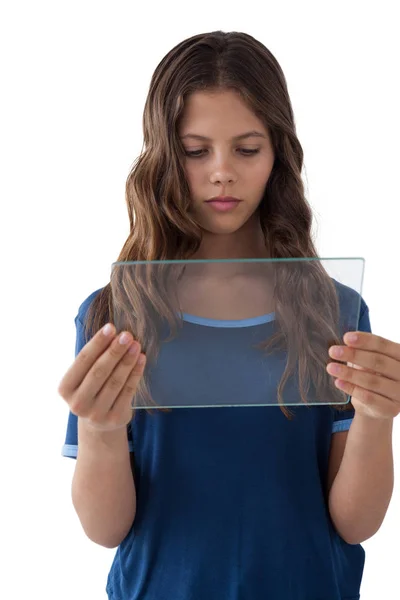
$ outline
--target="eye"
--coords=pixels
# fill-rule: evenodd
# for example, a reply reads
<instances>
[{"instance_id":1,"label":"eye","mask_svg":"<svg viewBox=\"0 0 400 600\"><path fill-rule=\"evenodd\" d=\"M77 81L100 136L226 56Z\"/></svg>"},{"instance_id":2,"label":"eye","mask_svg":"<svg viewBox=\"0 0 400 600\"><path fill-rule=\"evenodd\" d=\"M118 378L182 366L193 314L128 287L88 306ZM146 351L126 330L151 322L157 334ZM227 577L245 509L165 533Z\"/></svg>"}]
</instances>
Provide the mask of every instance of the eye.
<instances>
[{"instance_id":1,"label":"eye","mask_svg":"<svg viewBox=\"0 0 400 600\"><path fill-rule=\"evenodd\" d=\"M251 156L256 154L259 153L259 149L252 149L254 150L246 149L241 149L242 153L246 156Z\"/></svg>"},{"instance_id":2,"label":"eye","mask_svg":"<svg viewBox=\"0 0 400 600\"><path fill-rule=\"evenodd\" d=\"M195 151L185 151L186 156L196 158L201 156L201 154L198 154L202 152L202 150L197 150Z\"/></svg>"},{"instance_id":3,"label":"eye","mask_svg":"<svg viewBox=\"0 0 400 600\"><path fill-rule=\"evenodd\" d=\"M260 149L249 149L239 148L240 154L241 152L243 156L247 156L247 157L255 155L259 153ZM203 150L197 150L193 151L185 151L186 156L194 158L200 158L204 155L202 154Z\"/></svg>"}]
</instances>

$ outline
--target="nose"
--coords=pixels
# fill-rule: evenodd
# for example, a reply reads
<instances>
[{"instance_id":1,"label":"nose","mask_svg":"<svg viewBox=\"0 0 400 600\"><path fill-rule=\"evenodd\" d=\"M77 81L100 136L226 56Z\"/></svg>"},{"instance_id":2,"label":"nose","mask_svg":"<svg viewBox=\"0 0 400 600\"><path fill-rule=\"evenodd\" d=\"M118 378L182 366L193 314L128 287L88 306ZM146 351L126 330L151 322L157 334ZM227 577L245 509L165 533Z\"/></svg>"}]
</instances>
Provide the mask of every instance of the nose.
<instances>
[{"instance_id":1,"label":"nose","mask_svg":"<svg viewBox=\"0 0 400 600\"><path fill-rule=\"evenodd\" d=\"M221 160L216 161L211 168L210 177L210 182L213 184L219 184L224 185L231 184L235 182L237 178L236 174L234 170L227 160L219 159Z\"/></svg>"},{"instance_id":2,"label":"nose","mask_svg":"<svg viewBox=\"0 0 400 600\"><path fill-rule=\"evenodd\" d=\"M220 184L224 186L228 185L229 184L233 184L235 180L232 176L227 175L215 174L216 175L212 176L210 180L212 184Z\"/></svg>"}]
</instances>

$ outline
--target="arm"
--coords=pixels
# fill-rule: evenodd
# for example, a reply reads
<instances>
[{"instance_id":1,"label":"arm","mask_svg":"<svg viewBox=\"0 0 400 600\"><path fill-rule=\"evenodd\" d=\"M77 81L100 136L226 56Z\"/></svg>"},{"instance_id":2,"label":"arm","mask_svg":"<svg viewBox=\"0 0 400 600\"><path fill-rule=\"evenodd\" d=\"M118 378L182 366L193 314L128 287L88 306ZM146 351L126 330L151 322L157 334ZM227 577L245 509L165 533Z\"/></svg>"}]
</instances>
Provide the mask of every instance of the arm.
<instances>
[{"instance_id":1,"label":"arm","mask_svg":"<svg viewBox=\"0 0 400 600\"><path fill-rule=\"evenodd\" d=\"M331 482L334 474L337 473L332 483L329 483L329 510L334 526L341 537L349 544L361 543L374 535L381 526L389 505L393 491L394 479L392 440L393 419L379 420L367 417L356 412L348 434L338 433L333 436L346 436L347 440L343 437L336 443L332 442L329 471Z\"/></svg>"},{"instance_id":2,"label":"arm","mask_svg":"<svg viewBox=\"0 0 400 600\"><path fill-rule=\"evenodd\" d=\"M133 524L136 511L136 494L128 443L126 428L110 432L97 432L88 428L83 420L78 417L78 455L72 485L72 501L86 535L94 542L104 547L111 548L117 547L126 536Z\"/></svg>"}]
</instances>

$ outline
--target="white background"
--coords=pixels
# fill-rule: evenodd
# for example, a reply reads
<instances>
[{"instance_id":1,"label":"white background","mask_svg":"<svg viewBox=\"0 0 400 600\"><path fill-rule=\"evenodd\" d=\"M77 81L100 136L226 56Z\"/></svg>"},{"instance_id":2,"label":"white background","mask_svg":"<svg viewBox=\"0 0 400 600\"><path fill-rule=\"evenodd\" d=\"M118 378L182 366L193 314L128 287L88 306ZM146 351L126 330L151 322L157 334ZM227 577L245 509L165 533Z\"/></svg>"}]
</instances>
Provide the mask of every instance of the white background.
<instances>
[{"instance_id":1,"label":"white background","mask_svg":"<svg viewBox=\"0 0 400 600\"><path fill-rule=\"evenodd\" d=\"M260 40L273 52L285 72L296 118L298 135L305 153L304 177L307 194L314 209L318 251L321 256L364 256L367 262L362 293L369 307L374 332L400 343L399 304L399 88L398 84L399 40L395 1L275 2L168 2L160 4L120 1L16 1L2 4L0 16L1 94L1 204L2 308L1 521L2 555L0 596L6 600L37 598L44 600L106 600L105 582L115 551L98 547L86 538L71 504L70 487L75 461L61 457L69 408L57 393L58 383L74 359L75 332L74 319L79 305L90 293L109 282L110 270L129 232L124 193L126 176L142 145L142 111L152 72L160 60L175 44L192 35L217 29L246 31ZM391 504L381 531L363 545L367 553L361 600L398 597L400 590L397 544L400 524L400 417L395 420L394 439L396 482Z\"/></svg>"}]
</instances>

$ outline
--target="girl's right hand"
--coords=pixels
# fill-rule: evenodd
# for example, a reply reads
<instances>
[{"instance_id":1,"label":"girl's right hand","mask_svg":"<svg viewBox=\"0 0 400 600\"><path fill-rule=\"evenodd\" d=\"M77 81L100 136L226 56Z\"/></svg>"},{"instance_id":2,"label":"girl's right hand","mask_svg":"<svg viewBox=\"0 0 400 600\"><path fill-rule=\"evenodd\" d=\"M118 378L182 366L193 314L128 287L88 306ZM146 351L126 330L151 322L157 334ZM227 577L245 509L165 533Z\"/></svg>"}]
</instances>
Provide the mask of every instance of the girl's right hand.
<instances>
[{"instance_id":1,"label":"girl's right hand","mask_svg":"<svg viewBox=\"0 0 400 600\"><path fill-rule=\"evenodd\" d=\"M84 346L63 378L59 385L58 392L67 403L71 412L77 416L85 420L88 426L97 431L113 431L127 426L132 418L132 400L145 367L146 357L140 353L141 348L139 343L135 341L130 333L125 332L117 336L113 325L109 324L111 329L108 335L104 334L104 328L98 331L88 343ZM121 344L119 340L125 335L125 343Z\"/></svg>"}]
</instances>

